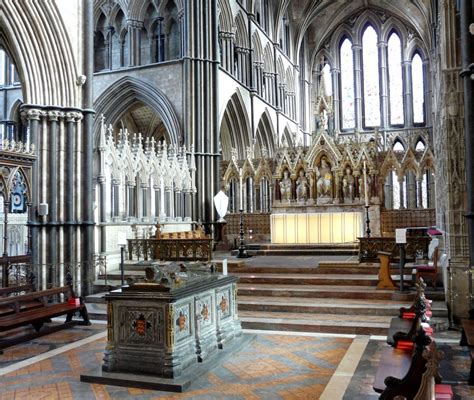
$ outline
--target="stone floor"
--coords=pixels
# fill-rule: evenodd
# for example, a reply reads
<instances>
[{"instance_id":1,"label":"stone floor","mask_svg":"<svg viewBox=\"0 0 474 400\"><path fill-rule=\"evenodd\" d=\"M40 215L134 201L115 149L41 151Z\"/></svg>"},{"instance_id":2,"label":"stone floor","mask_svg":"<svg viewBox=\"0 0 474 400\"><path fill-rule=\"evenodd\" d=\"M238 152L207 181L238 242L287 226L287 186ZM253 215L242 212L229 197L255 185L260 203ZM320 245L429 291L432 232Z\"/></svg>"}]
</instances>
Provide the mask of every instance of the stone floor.
<instances>
[{"instance_id":1,"label":"stone floor","mask_svg":"<svg viewBox=\"0 0 474 400\"><path fill-rule=\"evenodd\" d=\"M107 386L80 382L80 374L88 373L101 365L106 341L105 323L97 320L91 327L78 326L5 349L4 354L0 355L0 399L125 399L253 399L297 399L349 400L375 399L379 396L371 389L381 348L386 345L384 337L360 335L336 335L307 333L256 331L257 337L250 345L196 380L184 394L176 394L123 387ZM460 332L454 330L445 332L437 339L438 346L446 354L440 368L445 382L452 385L457 399L474 399L474 390L466 384L470 362L468 349L459 345Z\"/></svg>"}]
</instances>

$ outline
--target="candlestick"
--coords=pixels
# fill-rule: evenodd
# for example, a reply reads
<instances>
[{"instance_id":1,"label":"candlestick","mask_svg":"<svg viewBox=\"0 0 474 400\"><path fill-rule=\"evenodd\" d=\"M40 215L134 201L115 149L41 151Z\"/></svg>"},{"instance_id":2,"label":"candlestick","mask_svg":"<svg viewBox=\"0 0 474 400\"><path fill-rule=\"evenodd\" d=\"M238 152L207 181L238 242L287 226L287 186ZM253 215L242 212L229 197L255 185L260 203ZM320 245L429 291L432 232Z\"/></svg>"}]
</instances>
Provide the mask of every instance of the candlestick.
<instances>
[{"instance_id":1,"label":"candlestick","mask_svg":"<svg viewBox=\"0 0 474 400\"><path fill-rule=\"evenodd\" d=\"M240 185L240 210L243 210L243 172L242 168L239 169Z\"/></svg>"},{"instance_id":2,"label":"candlestick","mask_svg":"<svg viewBox=\"0 0 474 400\"><path fill-rule=\"evenodd\" d=\"M367 207L369 206L368 193L367 179L366 168L366 163L364 160L364 168L363 172L364 176L364 184L365 202L365 206Z\"/></svg>"}]
</instances>

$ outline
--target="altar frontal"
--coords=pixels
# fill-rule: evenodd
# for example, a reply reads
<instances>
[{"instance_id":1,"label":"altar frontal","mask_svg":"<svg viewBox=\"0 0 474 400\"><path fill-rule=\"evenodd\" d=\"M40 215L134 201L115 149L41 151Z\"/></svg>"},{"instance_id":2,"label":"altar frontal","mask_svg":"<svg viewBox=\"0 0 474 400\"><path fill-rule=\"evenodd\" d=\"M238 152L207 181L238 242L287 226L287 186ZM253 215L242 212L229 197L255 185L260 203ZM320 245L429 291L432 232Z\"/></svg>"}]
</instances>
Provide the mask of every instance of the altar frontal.
<instances>
[{"instance_id":1,"label":"altar frontal","mask_svg":"<svg viewBox=\"0 0 474 400\"><path fill-rule=\"evenodd\" d=\"M331 244L355 242L359 236L363 236L363 217L361 212L328 212L324 213L307 213L271 214L271 241L275 244Z\"/></svg>"}]
</instances>

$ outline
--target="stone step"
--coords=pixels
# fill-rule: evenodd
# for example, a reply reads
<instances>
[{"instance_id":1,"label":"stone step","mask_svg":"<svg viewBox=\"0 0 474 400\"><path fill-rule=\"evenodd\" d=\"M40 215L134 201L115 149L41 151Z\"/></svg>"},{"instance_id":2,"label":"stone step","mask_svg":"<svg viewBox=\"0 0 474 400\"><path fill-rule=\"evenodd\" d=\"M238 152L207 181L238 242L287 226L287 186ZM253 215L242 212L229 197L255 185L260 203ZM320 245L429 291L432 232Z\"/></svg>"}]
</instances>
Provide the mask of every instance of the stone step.
<instances>
[{"instance_id":1,"label":"stone step","mask_svg":"<svg viewBox=\"0 0 474 400\"><path fill-rule=\"evenodd\" d=\"M238 296L238 309L248 311L278 312L299 313L336 314L355 315L398 316L400 306L409 307L412 302L404 302L387 300L347 299L325 298L314 299L302 298L284 298L257 296ZM432 307L433 315L439 317L443 317L447 316L446 309L440 304L433 302Z\"/></svg>"},{"instance_id":2,"label":"stone step","mask_svg":"<svg viewBox=\"0 0 474 400\"><path fill-rule=\"evenodd\" d=\"M317 314L269 312L249 311L239 310L239 317L242 322L242 327L246 329L253 329L304 332L351 334L376 335L381 335L386 336L390 325L391 316L350 315L330 314ZM430 324L434 327L435 333L448 329L448 322L446 318L433 318Z\"/></svg>"},{"instance_id":3,"label":"stone step","mask_svg":"<svg viewBox=\"0 0 474 400\"><path fill-rule=\"evenodd\" d=\"M414 290L401 292L399 291L378 289L374 286L353 286L339 285L335 286L327 285L316 286L312 285L270 284L260 284L238 283L238 292L239 296L263 296L288 297L319 298L362 299L412 301L415 295ZM445 298L443 289L437 289L437 291L426 291L427 298L438 301L444 301Z\"/></svg>"},{"instance_id":4,"label":"stone step","mask_svg":"<svg viewBox=\"0 0 474 400\"><path fill-rule=\"evenodd\" d=\"M358 250L348 249L262 249L260 250L247 250L248 254L254 256L306 256L311 255L315 256L328 255L339 255L354 256L358 254ZM232 252L232 256L237 253Z\"/></svg>"},{"instance_id":5,"label":"stone step","mask_svg":"<svg viewBox=\"0 0 474 400\"><path fill-rule=\"evenodd\" d=\"M284 313L272 312L250 311L239 310L239 317L242 323L242 327L246 329L253 329L285 331L328 333L353 334L376 335L387 335L391 317L385 316L364 316L364 318L348 315L326 314Z\"/></svg>"},{"instance_id":6,"label":"stone step","mask_svg":"<svg viewBox=\"0 0 474 400\"><path fill-rule=\"evenodd\" d=\"M318 285L351 285L376 286L378 279L376 275L358 275L312 274L297 274L293 275L287 274L273 274L269 273L262 274L240 273L236 273L232 274L240 278L240 283L267 284L285 284Z\"/></svg>"},{"instance_id":7,"label":"stone step","mask_svg":"<svg viewBox=\"0 0 474 400\"><path fill-rule=\"evenodd\" d=\"M315 250L358 250L359 246L358 242L351 242L351 243L317 244L283 244L261 243L247 243L245 247L249 250L302 250L306 249Z\"/></svg>"}]
</instances>

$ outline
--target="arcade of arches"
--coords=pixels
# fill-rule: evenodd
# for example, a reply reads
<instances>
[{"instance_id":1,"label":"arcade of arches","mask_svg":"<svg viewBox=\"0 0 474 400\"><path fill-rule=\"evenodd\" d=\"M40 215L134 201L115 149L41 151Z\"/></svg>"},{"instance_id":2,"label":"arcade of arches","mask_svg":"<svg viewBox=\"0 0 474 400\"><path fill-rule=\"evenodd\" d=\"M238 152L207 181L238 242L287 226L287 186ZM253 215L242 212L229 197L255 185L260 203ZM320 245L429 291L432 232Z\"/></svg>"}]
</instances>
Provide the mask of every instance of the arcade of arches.
<instances>
[{"instance_id":1,"label":"arcade of arches","mask_svg":"<svg viewBox=\"0 0 474 400\"><path fill-rule=\"evenodd\" d=\"M35 265L64 265L75 262L81 293L90 293L103 264L117 265L119 257L118 234L146 236L157 222L176 224L217 221L213 198L221 189L229 196L228 225L223 244L232 245L239 232L235 228L240 208L253 224L253 240L264 241L276 240L270 228L276 215L339 213L364 214L368 205L373 236L392 236L396 228L407 226L435 226L443 233L441 250L449 256L452 282L448 301L456 317L465 316L471 305L472 289L474 189L472 106L472 40L462 10L472 13L470 1L439 0L409 1L364 0L343 1L210 0L205 8L197 0L85 0L25 1L3 0L0 4L0 206L4 258L28 254ZM351 241L366 231L359 217ZM64 270L57 269L55 279L64 282Z\"/></svg>"}]
</instances>

